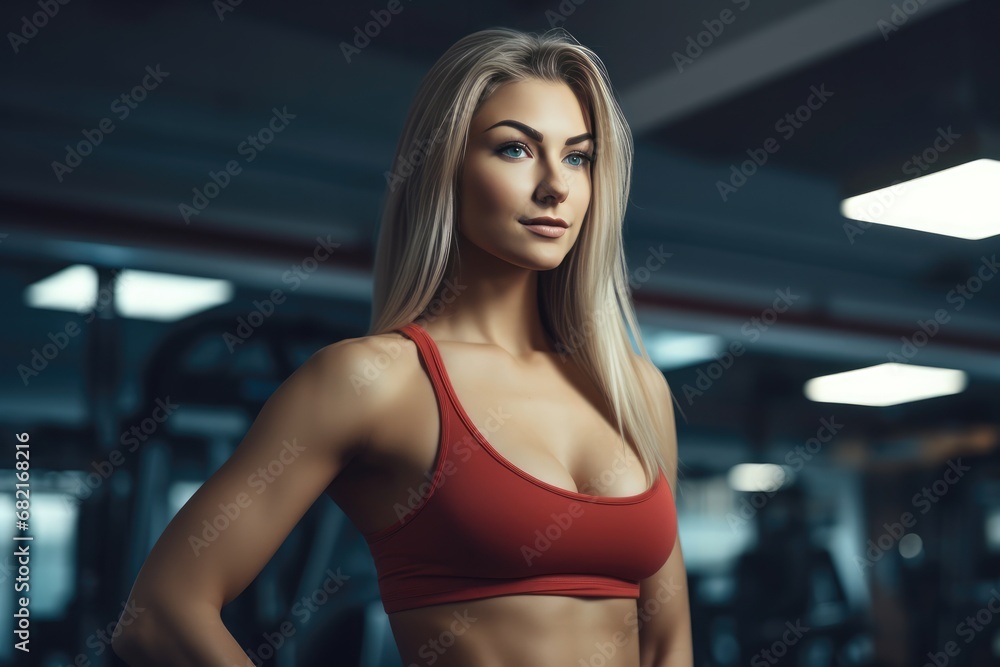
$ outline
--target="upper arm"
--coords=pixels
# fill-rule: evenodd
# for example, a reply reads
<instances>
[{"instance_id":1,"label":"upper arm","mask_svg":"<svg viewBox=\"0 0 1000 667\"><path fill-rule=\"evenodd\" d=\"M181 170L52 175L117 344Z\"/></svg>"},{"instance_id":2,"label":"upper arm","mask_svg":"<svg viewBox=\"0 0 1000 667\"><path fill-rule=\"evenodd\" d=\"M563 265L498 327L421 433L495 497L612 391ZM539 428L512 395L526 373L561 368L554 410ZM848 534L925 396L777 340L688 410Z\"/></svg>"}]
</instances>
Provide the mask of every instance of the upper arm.
<instances>
[{"instance_id":1,"label":"upper arm","mask_svg":"<svg viewBox=\"0 0 1000 667\"><path fill-rule=\"evenodd\" d=\"M359 339L349 339L326 347L315 353L271 395L231 457L210 476L171 520L145 560L131 592L137 606L172 613L197 605L219 609L239 595L263 568L300 519L351 458L366 443L372 420L372 393L355 391L354 382L368 354L366 344Z\"/></svg>"},{"instance_id":2,"label":"upper arm","mask_svg":"<svg viewBox=\"0 0 1000 667\"><path fill-rule=\"evenodd\" d=\"M690 667L693 663L691 623L687 577L678 531L670 556L658 571L640 582L640 595L637 601L641 667ZM659 408L653 421L657 426L662 455L668 468L666 476L675 495L677 487L678 447L671 392L668 384L658 368L641 358L640 363L646 380L651 386Z\"/></svg>"}]
</instances>

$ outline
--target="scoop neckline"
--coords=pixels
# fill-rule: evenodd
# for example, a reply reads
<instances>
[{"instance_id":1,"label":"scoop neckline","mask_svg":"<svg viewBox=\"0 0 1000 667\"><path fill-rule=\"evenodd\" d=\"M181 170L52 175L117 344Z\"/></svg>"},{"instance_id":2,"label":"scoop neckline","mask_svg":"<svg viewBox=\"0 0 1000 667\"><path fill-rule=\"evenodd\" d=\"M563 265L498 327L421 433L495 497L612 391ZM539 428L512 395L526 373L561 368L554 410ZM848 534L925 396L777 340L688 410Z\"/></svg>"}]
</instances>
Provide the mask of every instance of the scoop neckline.
<instances>
[{"instance_id":1,"label":"scoop neckline","mask_svg":"<svg viewBox=\"0 0 1000 667\"><path fill-rule=\"evenodd\" d=\"M662 471L658 471L656 477L647 489L637 494L626 496L598 496L562 488L540 479L518 467L497 450L479 430L466 411L455 390L437 344L426 330L414 321L405 326L415 328L430 343L429 347L436 360L445 388L457 412L470 431L484 448L502 464L526 480L542 488L561 495L578 500L591 502L613 504L625 504L639 502L654 494L661 483Z\"/></svg>"}]
</instances>

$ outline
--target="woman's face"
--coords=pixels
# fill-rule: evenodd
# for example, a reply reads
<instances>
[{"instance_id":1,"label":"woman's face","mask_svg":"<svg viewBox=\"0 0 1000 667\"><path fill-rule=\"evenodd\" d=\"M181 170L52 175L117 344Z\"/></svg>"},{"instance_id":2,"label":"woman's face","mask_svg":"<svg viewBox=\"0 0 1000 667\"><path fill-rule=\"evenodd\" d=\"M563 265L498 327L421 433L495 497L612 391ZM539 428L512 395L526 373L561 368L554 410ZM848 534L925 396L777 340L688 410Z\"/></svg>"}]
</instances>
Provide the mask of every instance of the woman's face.
<instances>
[{"instance_id":1,"label":"woman's face","mask_svg":"<svg viewBox=\"0 0 1000 667\"><path fill-rule=\"evenodd\" d=\"M547 270L557 267L576 242L591 199L591 162L595 146L589 121L578 99L568 85L533 79L506 84L495 91L471 120L460 184L459 229L465 239L489 254L526 269ZM539 217L560 218L567 226L560 237L552 237L537 233L522 222Z\"/></svg>"}]
</instances>

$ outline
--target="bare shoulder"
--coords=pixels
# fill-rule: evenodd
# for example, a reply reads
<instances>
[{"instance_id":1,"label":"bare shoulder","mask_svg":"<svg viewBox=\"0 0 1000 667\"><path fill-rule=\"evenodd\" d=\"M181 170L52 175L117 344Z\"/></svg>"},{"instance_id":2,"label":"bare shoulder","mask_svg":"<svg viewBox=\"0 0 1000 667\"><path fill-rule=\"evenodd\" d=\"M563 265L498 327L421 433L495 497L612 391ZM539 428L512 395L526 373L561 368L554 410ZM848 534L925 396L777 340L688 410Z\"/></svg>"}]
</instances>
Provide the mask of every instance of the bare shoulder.
<instances>
[{"instance_id":1,"label":"bare shoulder","mask_svg":"<svg viewBox=\"0 0 1000 667\"><path fill-rule=\"evenodd\" d=\"M660 369L649 360L638 354L633 354L632 359L641 379L652 392L659 398L667 397L669 399L670 393L670 389L665 377Z\"/></svg>"},{"instance_id":2,"label":"bare shoulder","mask_svg":"<svg viewBox=\"0 0 1000 667\"><path fill-rule=\"evenodd\" d=\"M402 379L412 368L411 362L414 358L415 344L408 338L398 333L392 332L344 339L321 348L307 361L319 369L322 376L340 381L348 381L357 388L357 393L378 396L388 395L397 384L394 380Z\"/></svg>"},{"instance_id":3,"label":"bare shoulder","mask_svg":"<svg viewBox=\"0 0 1000 667\"><path fill-rule=\"evenodd\" d=\"M345 339L318 349L305 364L313 366L324 385L337 387L337 393L342 396L349 391L356 408L363 413L370 426L374 426L386 414L391 413L395 406L395 401L405 394L405 389L419 370L415 343L400 333L390 332Z\"/></svg>"}]
</instances>

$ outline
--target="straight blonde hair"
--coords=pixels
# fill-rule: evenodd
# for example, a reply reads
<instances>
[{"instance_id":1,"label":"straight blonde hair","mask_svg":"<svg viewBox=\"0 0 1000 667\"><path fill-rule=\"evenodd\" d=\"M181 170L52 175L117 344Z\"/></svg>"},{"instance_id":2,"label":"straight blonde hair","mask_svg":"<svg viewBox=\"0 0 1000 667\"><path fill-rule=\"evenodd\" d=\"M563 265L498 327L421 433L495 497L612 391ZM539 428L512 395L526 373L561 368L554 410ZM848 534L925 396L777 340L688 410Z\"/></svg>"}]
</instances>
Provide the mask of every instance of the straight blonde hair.
<instances>
[{"instance_id":1,"label":"straight blonde hair","mask_svg":"<svg viewBox=\"0 0 1000 667\"><path fill-rule=\"evenodd\" d=\"M559 266L539 274L540 318L564 361L571 357L587 372L613 411L624 447L626 431L635 443L648 479L656 481L658 467L670 479L660 448L659 433L666 433L668 405L662 405L649 381L667 383L660 372L651 377L640 367L643 359L655 368L642 340L630 296L622 230L630 186L633 149L631 134L601 59L560 28L541 35L496 27L464 36L444 53L423 79L407 116L395 154L393 171L386 173L387 185L375 256L372 312L368 335L387 333L432 312L442 291L449 288L458 257L456 241L457 197L467 135L473 116L496 89L507 83L532 79L567 83L590 113L597 153L592 168L592 199L577 242ZM640 352L633 352L630 335ZM677 401L667 386L667 395Z\"/></svg>"}]
</instances>

